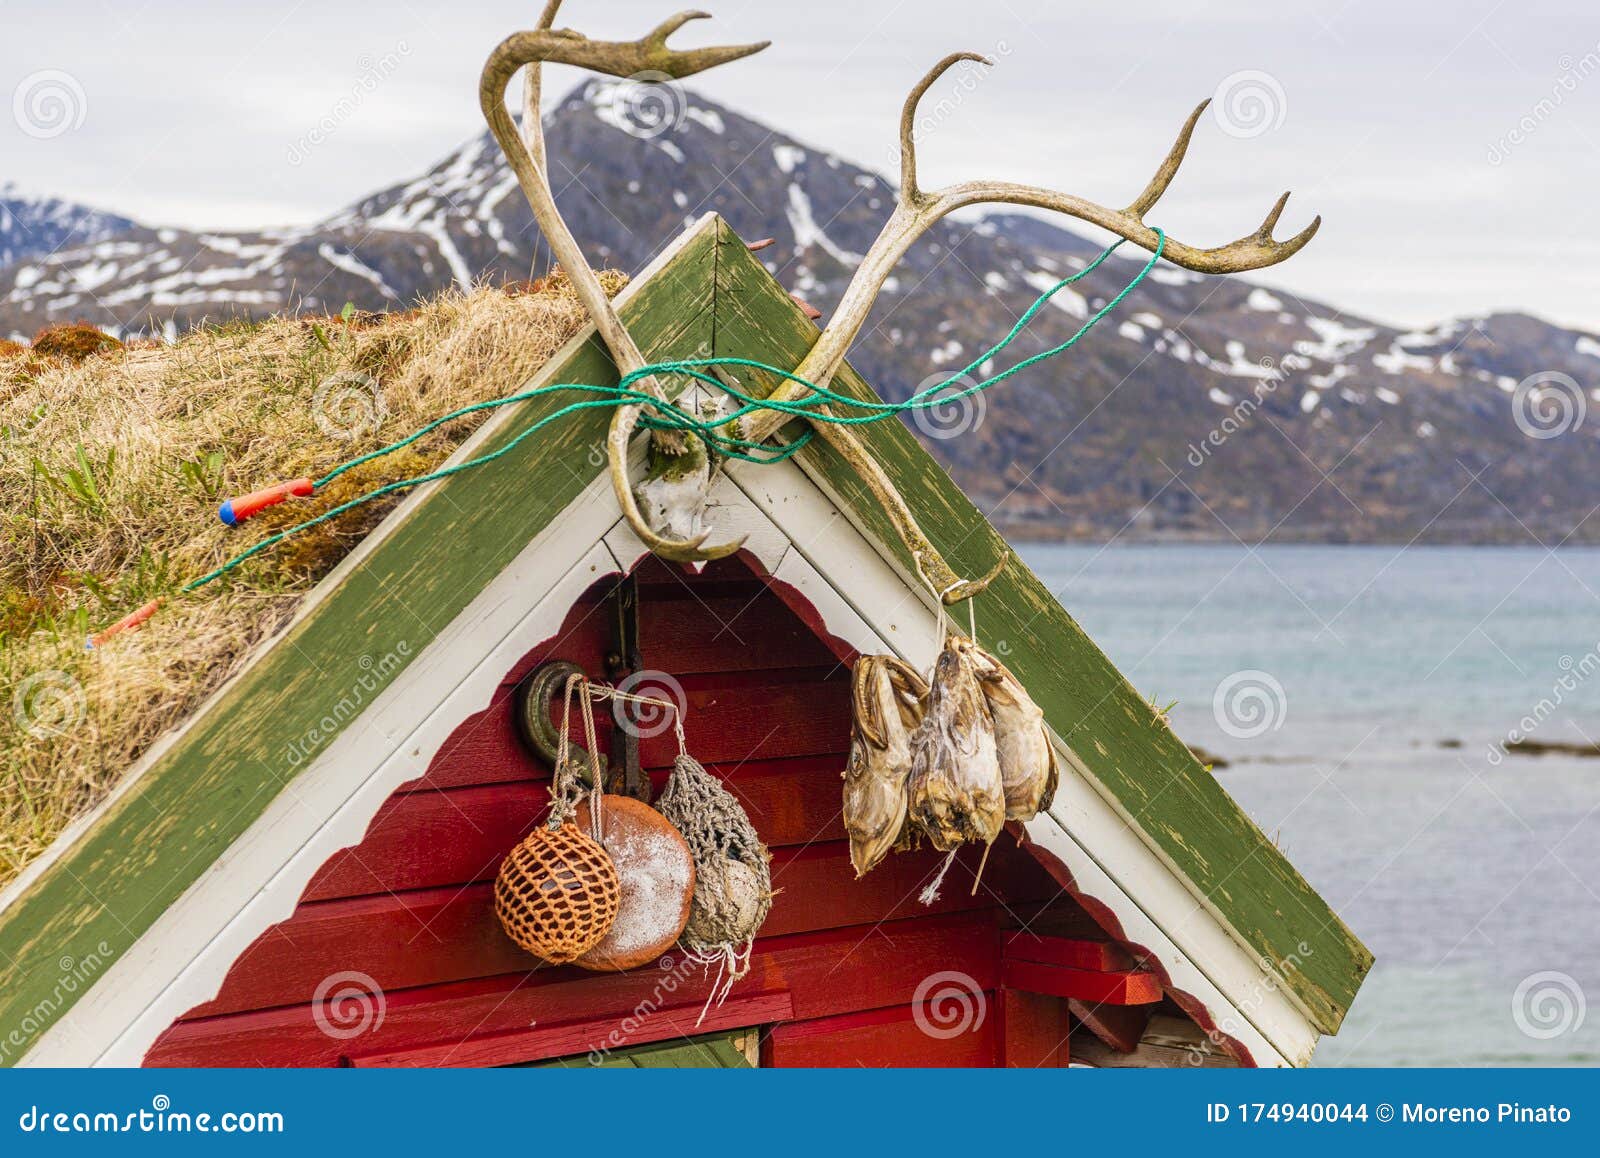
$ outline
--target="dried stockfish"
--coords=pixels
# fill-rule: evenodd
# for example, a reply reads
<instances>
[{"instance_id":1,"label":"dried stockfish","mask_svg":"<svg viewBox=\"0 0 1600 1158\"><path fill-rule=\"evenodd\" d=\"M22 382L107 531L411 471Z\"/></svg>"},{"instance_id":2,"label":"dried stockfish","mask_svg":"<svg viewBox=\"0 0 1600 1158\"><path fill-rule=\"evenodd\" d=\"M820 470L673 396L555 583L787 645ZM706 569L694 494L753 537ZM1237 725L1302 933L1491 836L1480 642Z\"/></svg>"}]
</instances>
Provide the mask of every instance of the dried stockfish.
<instances>
[{"instance_id":1,"label":"dried stockfish","mask_svg":"<svg viewBox=\"0 0 1600 1158\"><path fill-rule=\"evenodd\" d=\"M853 674L853 717L850 756L844 772L843 816L850 843L851 858L858 878L874 868L892 848L908 848L913 832L907 825L907 790L911 767L910 736L922 719L927 686L912 667L889 655L863 655L856 662Z\"/></svg>"},{"instance_id":2,"label":"dried stockfish","mask_svg":"<svg viewBox=\"0 0 1600 1158\"><path fill-rule=\"evenodd\" d=\"M1045 728L1043 713L1017 678L997 659L974 643L980 687L994 724L997 753L1004 792L1006 820L1027 821L1051 804L1059 779L1058 760Z\"/></svg>"},{"instance_id":3,"label":"dried stockfish","mask_svg":"<svg viewBox=\"0 0 1600 1158\"><path fill-rule=\"evenodd\" d=\"M923 720L910 738L912 768L909 787L909 815L929 837L936 848L948 852L968 841L992 843L1004 824L1006 807L993 721L980 684L982 661L975 643L951 633L936 662Z\"/></svg>"}]
</instances>

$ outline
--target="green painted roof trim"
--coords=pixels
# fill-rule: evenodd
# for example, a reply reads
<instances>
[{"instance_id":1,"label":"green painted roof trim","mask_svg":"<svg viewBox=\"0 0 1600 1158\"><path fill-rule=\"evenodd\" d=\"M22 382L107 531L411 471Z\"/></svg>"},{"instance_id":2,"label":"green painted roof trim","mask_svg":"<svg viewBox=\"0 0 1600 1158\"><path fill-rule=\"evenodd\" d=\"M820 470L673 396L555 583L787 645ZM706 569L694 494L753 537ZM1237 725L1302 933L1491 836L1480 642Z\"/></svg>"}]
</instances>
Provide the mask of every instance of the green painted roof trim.
<instances>
[{"instance_id":1,"label":"green painted roof trim","mask_svg":"<svg viewBox=\"0 0 1600 1158\"><path fill-rule=\"evenodd\" d=\"M0 914L0 1064L13 1064L86 990L62 973L64 959L110 967L258 818L310 760L287 758L295 739L320 732L328 692L371 681L363 656L397 657L390 676L406 667L601 471L589 453L603 438L608 419L589 411L556 425L491 465L453 478L385 522L385 535L358 566L340 575L315 606L189 724L131 787L83 828ZM985 596L980 610L985 639L1009 641L1008 661L1035 694L1052 724L1125 811L1310 1010L1322 1031L1335 1032L1373 958L1167 728L1032 574L1015 562ZM647 357L660 359L723 354L797 363L817 333L786 293L719 218L695 226L673 259L636 284L622 314ZM979 574L1004 550L1003 540L901 423L880 423L863 436L957 570ZM881 543L907 563L897 539L862 487L821 444L801 453ZM618 378L604 350L592 339L557 354L537 380L611 384ZM477 451L494 450L558 403L545 398L520 405ZM863 397L877 397L848 367L834 385Z\"/></svg>"}]
</instances>

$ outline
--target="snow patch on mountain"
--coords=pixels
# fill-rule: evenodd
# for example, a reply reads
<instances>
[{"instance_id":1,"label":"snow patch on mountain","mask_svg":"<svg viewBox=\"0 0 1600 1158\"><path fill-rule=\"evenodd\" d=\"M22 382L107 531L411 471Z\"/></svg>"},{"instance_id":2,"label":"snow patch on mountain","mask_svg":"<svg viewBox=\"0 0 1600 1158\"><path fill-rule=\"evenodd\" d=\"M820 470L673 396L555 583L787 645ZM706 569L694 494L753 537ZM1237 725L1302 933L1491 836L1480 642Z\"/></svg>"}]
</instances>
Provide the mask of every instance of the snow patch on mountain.
<instances>
[{"instance_id":1,"label":"snow patch on mountain","mask_svg":"<svg viewBox=\"0 0 1600 1158\"><path fill-rule=\"evenodd\" d=\"M1317 334L1319 341L1295 341L1294 346L1295 352L1323 361L1335 362L1352 357L1361 352L1377 333L1375 328L1362 326L1352 327L1330 318L1307 316L1304 323Z\"/></svg>"},{"instance_id":2,"label":"snow patch on mountain","mask_svg":"<svg viewBox=\"0 0 1600 1158\"><path fill-rule=\"evenodd\" d=\"M1386 374L1398 375L1407 371L1432 372L1439 368L1438 360L1429 356L1413 354L1403 348L1397 341L1387 351L1373 355L1371 362Z\"/></svg>"},{"instance_id":3,"label":"snow patch on mountain","mask_svg":"<svg viewBox=\"0 0 1600 1158\"><path fill-rule=\"evenodd\" d=\"M1049 304L1079 319L1086 319L1089 314L1088 302L1084 296L1069 286L1060 286L1049 299ZM1023 279L1026 284L1041 294L1056 287L1062 279L1041 271L1034 271L1024 274Z\"/></svg>"},{"instance_id":4,"label":"snow patch on mountain","mask_svg":"<svg viewBox=\"0 0 1600 1158\"><path fill-rule=\"evenodd\" d=\"M796 183L789 183L787 217L794 239L794 245L797 250L803 250L814 246L820 248L841 263L852 268L860 263L862 255L848 250L834 242L817 222L809 195Z\"/></svg>"},{"instance_id":5,"label":"snow patch on mountain","mask_svg":"<svg viewBox=\"0 0 1600 1158\"><path fill-rule=\"evenodd\" d=\"M805 150L796 146L785 144L780 144L773 147L772 154L775 162L782 173L786 175L792 174L805 160L807 155Z\"/></svg>"},{"instance_id":6,"label":"snow patch on mountain","mask_svg":"<svg viewBox=\"0 0 1600 1158\"><path fill-rule=\"evenodd\" d=\"M336 268L360 277L372 285L390 301L399 301L399 295L384 280L381 275L362 262L350 253L337 250L329 243L325 242L318 245L318 254Z\"/></svg>"},{"instance_id":7,"label":"snow patch on mountain","mask_svg":"<svg viewBox=\"0 0 1600 1158\"><path fill-rule=\"evenodd\" d=\"M11 182L0 183L0 268L24 259L41 258L62 250L96 242L124 232L135 226L130 219L98 210L60 198L36 196L25 193Z\"/></svg>"},{"instance_id":8,"label":"snow patch on mountain","mask_svg":"<svg viewBox=\"0 0 1600 1158\"><path fill-rule=\"evenodd\" d=\"M1283 310L1283 304L1281 300L1263 288L1257 287L1248 294L1245 304L1246 308L1254 311L1275 313Z\"/></svg>"}]
</instances>

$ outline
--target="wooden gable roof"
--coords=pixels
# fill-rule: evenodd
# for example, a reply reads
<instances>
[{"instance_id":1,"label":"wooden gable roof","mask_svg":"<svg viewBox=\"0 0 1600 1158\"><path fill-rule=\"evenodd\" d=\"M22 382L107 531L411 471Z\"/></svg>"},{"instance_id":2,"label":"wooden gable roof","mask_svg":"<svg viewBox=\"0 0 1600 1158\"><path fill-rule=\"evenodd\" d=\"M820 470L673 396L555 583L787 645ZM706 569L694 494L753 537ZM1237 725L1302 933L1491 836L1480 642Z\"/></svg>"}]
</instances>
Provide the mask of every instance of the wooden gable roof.
<instances>
[{"instance_id":1,"label":"wooden gable roof","mask_svg":"<svg viewBox=\"0 0 1600 1158\"><path fill-rule=\"evenodd\" d=\"M490 466L417 491L316 590L293 622L179 730L149 753L106 803L72 828L0 897L0 1025L19 1026L2 1060L12 1063L93 984L60 986L60 960L115 962L287 795L314 756L350 729L372 729L375 741L393 739L416 721L375 717L365 708L382 684L350 708L345 689L369 687L376 666L385 680L462 640L457 623L467 605L514 564L531 541L585 515L574 506L604 472L605 416L589 411L552 426ZM1070 832L1088 810L1109 808L1185 886L1184 911L1219 924L1256 964L1267 988L1280 987L1317 1030L1335 1032L1371 962L1371 955L1124 679L1033 574L1015 561L980 601L979 629L986 643L1005 642L1007 661L1043 707L1084 797L1059 799L1053 811L1060 832ZM797 362L815 337L815 328L721 219L708 216L682 236L618 300L622 315L648 357L745 356L780 364ZM905 578L915 570L865 489L819 441L782 469L737 465L728 473L801 546L826 540L825 526L805 534L806 518L838 518L792 501L801 476L827 496L857 534ZM1002 538L902 424L888 421L865 428L864 439L957 570L979 574L1006 548ZM603 348L586 333L553 358L537 383L616 381ZM458 456L494 450L559 402L541 399L510 409L475 434ZM875 397L848 367L834 382L844 392ZM1140 881L1123 878L1119 887L1142 904ZM917 598L921 590L908 578L897 598ZM1118 871L1091 858L1080 871ZM757 392L773 384L745 380Z\"/></svg>"}]
</instances>

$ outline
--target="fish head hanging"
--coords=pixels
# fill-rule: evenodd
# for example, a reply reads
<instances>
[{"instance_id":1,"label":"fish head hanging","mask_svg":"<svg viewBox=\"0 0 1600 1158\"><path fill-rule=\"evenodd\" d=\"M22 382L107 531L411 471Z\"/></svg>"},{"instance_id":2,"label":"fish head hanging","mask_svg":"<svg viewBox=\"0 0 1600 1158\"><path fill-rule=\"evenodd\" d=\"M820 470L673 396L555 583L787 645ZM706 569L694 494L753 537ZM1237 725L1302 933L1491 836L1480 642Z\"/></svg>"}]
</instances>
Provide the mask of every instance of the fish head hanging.
<instances>
[{"instance_id":1,"label":"fish head hanging","mask_svg":"<svg viewBox=\"0 0 1600 1158\"><path fill-rule=\"evenodd\" d=\"M984 667L975 643L951 632L935 664L923 718L910 738L911 762L908 798L909 814L939 850L948 852L966 841L992 843L1005 822L1006 806L993 720L979 680Z\"/></svg>"},{"instance_id":2,"label":"fish head hanging","mask_svg":"<svg viewBox=\"0 0 1600 1158\"><path fill-rule=\"evenodd\" d=\"M849 758L844 770L843 817L850 843L851 860L858 878L873 869L889 851L909 849L916 837L917 827L907 823L907 794L911 763L911 736L923 719L927 685L912 667L895 657L884 655L861 655L854 664L852 684L852 731Z\"/></svg>"},{"instance_id":3,"label":"fish head hanging","mask_svg":"<svg viewBox=\"0 0 1600 1158\"><path fill-rule=\"evenodd\" d=\"M974 643L971 648L982 693L993 723L1007 820L1026 821L1051 805L1059 780L1058 758L1044 722L1044 714L1022 684L1002 662Z\"/></svg>"}]
</instances>

